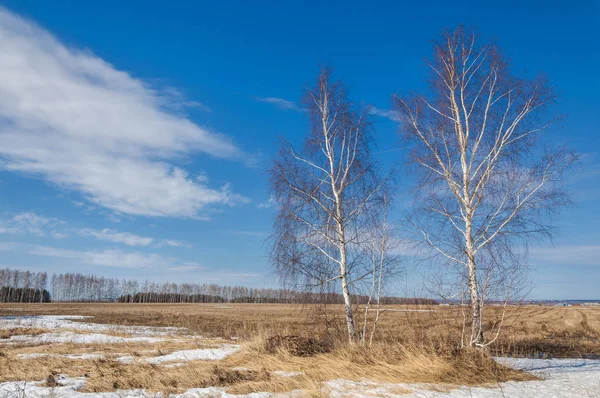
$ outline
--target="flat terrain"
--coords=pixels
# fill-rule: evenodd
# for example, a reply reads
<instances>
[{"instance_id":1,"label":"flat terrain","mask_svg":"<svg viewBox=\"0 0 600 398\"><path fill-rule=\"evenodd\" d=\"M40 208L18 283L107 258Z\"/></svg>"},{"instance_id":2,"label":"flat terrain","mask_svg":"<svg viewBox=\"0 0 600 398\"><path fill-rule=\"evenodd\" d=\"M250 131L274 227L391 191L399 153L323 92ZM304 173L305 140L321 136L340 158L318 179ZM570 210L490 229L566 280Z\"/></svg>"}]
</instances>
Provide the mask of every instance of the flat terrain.
<instances>
[{"instance_id":1,"label":"flat terrain","mask_svg":"<svg viewBox=\"0 0 600 398\"><path fill-rule=\"evenodd\" d=\"M0 316L13 315L71 315L94 316L91 322L124 325L159 326L181 327L206 337L252 339L258 336L285 335L298 335L308 337L323 337L329 335L344 335L345 329L339 306L267 304L70 304L0 304ZM492 346L494 353L524 356L535 356L570 357L600 355L600 307L558 307L529 305L508 308L498 343ZM462 308L455 306L398 306L386 306L374 338L381 342L412 344L444 344L453 340L462 327ZM488 307L487 316L494 320L494 312L498 313L496 318L500 319L500 307Z\"/></svg>"},{"instance_id":2,"label":"flat terrain","mask_svg":"<svg viewBox=\"0 0 600 398\"><path fill-rule=\"evenodd\" d=\"M144 390L149 393L183 394L187 397L221 396L258 392L287 395L326 396L451 396L497 396L498 390L489 386L502 386L518 395L525 391L536 392L531 383L545 383L537 387L555 391L557 385L572 389L570 394L553 396L595 396L586 389L600 391L600 361L594 360L600 353L600 307L556 307L526 306L509 308L498 341L490 347L492 355L540 358L538 362L508 359L498 363L485 354L457 350L461 330L462 308L455 306L387 306L376 330L373 347L349 346L343 343L344 330L338 307L269 304L1 304L0 309L0 387L0 398L18 396L87 397L89 393L101 393L103 397L143 396L124 392ZM490 319L500 319L500 307L489 307Z\"/></svg>"}]
</instances>

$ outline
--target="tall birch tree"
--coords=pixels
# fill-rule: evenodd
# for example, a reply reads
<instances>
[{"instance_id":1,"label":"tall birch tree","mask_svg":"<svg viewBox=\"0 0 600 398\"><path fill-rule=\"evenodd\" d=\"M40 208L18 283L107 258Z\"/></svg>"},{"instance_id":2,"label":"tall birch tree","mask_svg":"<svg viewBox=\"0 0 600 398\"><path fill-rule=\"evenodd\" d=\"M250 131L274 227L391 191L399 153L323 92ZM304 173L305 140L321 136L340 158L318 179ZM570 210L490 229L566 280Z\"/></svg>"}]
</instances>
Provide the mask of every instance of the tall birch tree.
<instances>
[{"instance_id":1,"label":"tall birch tree","mask_svg":"<svg viewBox=\"0 0 600 398\"><path fill-rule=\"evenodd\" d=\"M417 210L411 220L423 240L437 255L437 261L444 260L458 268L469 303L470 334L464 344L468 346L486 346L498 335L494 332L488 340L485 335L484 303L490 292L502 285L504 294L509 295L514 285L510 282L523 263L520 253L524 252L530 239L548 236L553 232L552 215L569 202L569 197L562 189L561 178L577 157L567 149L545 150L539 143L554 119L548 110L556 98L553 91L544 78L522 79L514 77L505 58L494 43L480 43L475 33L461 28L443 35L441 40L435 43L433 60L428 63L431 73L431 89L427 94L393 98L401 123L401 129L414 143L411 158L418 172Z\"/></svg>"}]
</instances>

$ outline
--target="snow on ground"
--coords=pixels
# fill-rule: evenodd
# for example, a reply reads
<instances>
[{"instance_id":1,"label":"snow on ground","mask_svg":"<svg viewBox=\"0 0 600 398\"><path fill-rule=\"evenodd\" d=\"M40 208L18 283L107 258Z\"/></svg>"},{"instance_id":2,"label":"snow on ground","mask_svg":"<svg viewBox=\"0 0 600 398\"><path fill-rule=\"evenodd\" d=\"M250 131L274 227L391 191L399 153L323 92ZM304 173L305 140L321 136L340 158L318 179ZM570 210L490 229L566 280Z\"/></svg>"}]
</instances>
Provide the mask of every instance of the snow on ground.
<instances>
[{"instance_id":1,"label":"snow on ground","mask_svg":"<svg viewBox=\"0 0 600 398\"><path fill-rule=\"evenodd\" d=\"M14 316L0 317L0 329L33 328L55 330L63 330L65 329L89 332L110 332L131 334L149 336L163 336L175 334L182 334L188 331L184 328L168 327L157 327L104 324L99 324L82 322L78 322L92 317L87 316L69 315L46 315L42 316Z\"/></svg>"},{"instance_id":2,"label":"snow on ground","mask_svg":"<svg viewBox=\"0 0 600 398\"><path fill-rule=\"evenodd\" d=\"M392 397L398 395L394 390L405 389L413 392L401 396L407 398L539 398L600 398L600 360L570 359L550 359L552 360L513 358L496 358L499 362L505 365L531 372L542 379L538 381L518 382L508 382L486 387L462 387L448 391L446 387L440 391L435 391L435 386L431 386L415 384L401 384L379 383L368 381L358 382L343 380L333 380L326 383L332 398L339 397Z\"/></svg>"},{"instance_id":3,"label":"snow on ground","mask_svg":"<svg viewBox=\"0 0 600 398\"><path fill-rule=\"evenodd\" d=\"M182 362L197 360L220 360L236 352L240 349L240 345L226 344L219 348L197 349L175 351L169 354L153 357L144 357L124 356L116 358L116 360L125 363L144 362L154 364L163 364L161 363L176 361Z\"/></svg>"},{"instance_id":4,"label":"snow on ground","mask_svg":"<svg viewBox=\"0 0 600 398\"><path fill-rule=\"evenodd\" d=\"M269 372L273 375L275 375L281 377L295 377L304 374L303 372L289 371L272 371L274 372Z\"/></svg>"},{"instance_id":5,"label":"snow on ground","mask_svg":"<svg viewBox=\"0 0 600 398\"><path fill-rule=\"evenodd\" d=\"M104 355L100 354L93 353L75 354L60 354L38 353L30 353L26 354L17 354L16 357L20 359L32 359L44 357L55 357L71 359L79 359L83 360L88 359L105 359Z\"/></svg>"},{"instance_id":6,"label":"snow on ground","mask_svg":"<svg viewBox=\"0 0 600 398\"><path fill-rule=\"evenodd\" d=\"M171 339L152 337L147 337L143 336L135 337L123 337L115 336L99 333L91 333L83 334L71 332L58 332L56 333L45 333L38 335L20 335L12 336L8 339L4 339L0 340L0 346L3 344L22 344L33 345L59 343L84 344L108 344L131 343L153 343L166 341Z\"/></svg>"},{"instance_id":7,"label":"snow on ground","mask_svg":"<svg viewBox=\"0 0 600 398\"><path fill-rule=\"evenodd\" d=\"M324 389L332 397L387 397L400 396L408 398L563 398L569 397L590 398L600 398L600 360L570 359L535 359L495 358L501 364L531 372L542 379L537 381L503 383L484 387L452 387L440 385L383 383L367 380L360 381L332 380L324 383ZM158 328L139 326L106 325L78 322L87 318L80 316L40 316L36 317L0 317L0 329L27 328L49 329L55 332L36 335L17 335L0 340L0 344L97 343L111 344L115 343L136 342L152 343L180 338L188 330L176 328ZM158 397L153 393L137 390L100 393L85 393L78 391L85 385L85 379L60 377L59 387L44 387L44 381L35 382L29 381L0 383L0 398L24 397L29 398L125 398ZM172 367L184 366L190 360L219 360L239 350L241 346L234 344L224 344L217 348L182 350L155 357L138 357L122 356L116 359L125 362L143 362ZM211 387L189 390L172 398L237 397L225 392L223 388ZM21 359L29 359L47 356L60 356L72 359L98 359L103 357L98 353L60 355L56 354L29 353L17 355ZM299 396L299 392L283 394L273 394L262 392L238 397L258 398ZM303 373L297 372L274 371L273 375L283 377L294 377ZM115 336L101 332L118 332L129 337ZM76 333L72 330L87 333Z\"/></svg>"},{"instance_id":8,"label":"snow on ground","mask_svg":"<svg viewBox=\"0 0 600 398\"><path fill-rule=\"evenodd\" d=\"M57 380L60 386L52 388L43 386L44 382L10 382L0 384L0 398L46 398L50 397L57 398L156 398L161 396L154 393L146 392L142 390L132 390L111 392L95 393L85 393L77 391L85 385L85 378L69 378L61 375ZM234 397L239 398L272 398L289 396L289 394L284 395L280 394L272 394L264 392L253 393L245 395L234 395L226 393L224 388L213 387L205 388L192 389L180 394L171 395L170 398L230 398Z\"/></svg>"},{"instance_id":9,"label":"snow on ground","mask_svg":"<svg viewBox=\"0 0 600 398\"><path fill-rule=\"evenodd\" d=\"M333 380L326 383L326 390L332 398L337 397L393 397L398 396L408 398L536 398L600 398L600 360L556 359L548 360L500 358L500 363L531 371L545 380L522 382L510 382L488 387L461 387L452 390L445 386L418 384L398 384L367 381L358 382L343 380ZM85 393L77 391L85 385L85 378L75 378L59 377L60 387L52 388L43 386L43 382L10 382L0 384L0 398L18 397L37 398L54 397L59 398L154 398L158 395L140 390L134 390L100 393ZM231 398L236 397L259 398L294 397L302 395L299 391L283 394L274 394L262 392L239 396L226 393L224 388L210 387L189 390L181 394L170 396L174 398L206 398L210 397Z\"/></svg>"}]
</instances>

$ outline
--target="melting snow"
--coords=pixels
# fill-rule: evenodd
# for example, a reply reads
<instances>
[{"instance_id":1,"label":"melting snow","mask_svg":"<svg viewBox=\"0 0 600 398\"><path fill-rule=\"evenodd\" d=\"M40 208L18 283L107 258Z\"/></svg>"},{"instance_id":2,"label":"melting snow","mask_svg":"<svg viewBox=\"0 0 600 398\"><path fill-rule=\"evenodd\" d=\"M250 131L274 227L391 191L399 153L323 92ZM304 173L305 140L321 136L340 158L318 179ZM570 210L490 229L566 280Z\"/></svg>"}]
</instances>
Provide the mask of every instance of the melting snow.
<instances>
[{"instance_id":1,"label":"melting snow","mask_svg":"<svg viewBox=\"0 0 600 398\"><path fill-rule=\"evenodd\" d=\"M0 340L0 344L13 344L17 343L24 344L42 344L61 343L84 344L107 344L130 343L152 343L164 341L168 339L153 337L121 337L98 333L81 334L72 332L60 332L58 333L46 333L34 336L30 335L20 335L12 336L8 339Z\"/></svg>"},{"instance_id":2,"label":"melting snow","mask_svg":"<svg viewBox=\"0 0 600 398\"><path fill-rule=\"evenodd\" d=\"M370 396L385 397L398 396L393 390L402 389L413 391L409 394L402 394L402 398L503 398L507 397L518 398L535 398L539 397L550 398L591 398L600 396L600 360L570 359L554 359L550 360L514 358L496 358L500 363L519 369L529 371L543 379L538 381L518 382L508 382L493 386L485 387L462 387L446 392L435 391L426 385L421 384L401 384L379 383L371 381L356 382L345 380L333 380L326 383L332 397L366 397Z\"/></svg>"},{"instance_id":3,"label":"melting snow","mask_svg":"<svg viewBox=\"0 0 600 398\"><path fill-rule=\"evenodd\" d=\"M154 364L159 364L167 362L176 361L210 360L220 360L236 352L240 349L240 345L224 345L220 348L202 349L196 349L175 351L169 354L153 357L143 357L123 356L116 359L118 361L125 363L144 362Z\"/></svg>"},{"instance_id":4,"label":"melting snow","mask_svg":"<svg viewBox=\"0 0 600 398\"><path fill-rule=\"evenodd\" d=\"M104 359L105 357L101 354L90 353L78 354L60 354L38 353L30 353L26 354L17 354L16 357L22 359L31 359L45 357L59 357L71 359L79 359L83 360L88 359Z\"/></svg>"},{"instance_id":5,"label":"melting snow","mask_svg":"<svg viewBox=\"0 0 600 398\"><path fill-rule=\"evenodd\" d=\"M63 376L59 376L57 380L60 386L52 388L43 386L44 382L9 382L0 384L0 398L24 397L29 398L46 398L50 397L61 398L154 398L161 397L161 394L152 393L141 390L122 390L114 392L90 393L86 393L78 391L85 385L85 378L70 378ZM192 389L180 394L169 395L169 398L269 398L288 396L290 395L273 394L261 392L244 395L235 395L227 393L224 388L211 387L205 388Z\"/></svg>"},{"instance_id":6,"label":"melting snow","mask_svg":"<svg viewBox=\"0 0 600 398\"><path fill-rule=\"evenodd\" d=\"M402 394L401 397L410 398L496 398L504 397L521 398L568 398L576 397L585 398L598 397L600 390L600 360L557 359L547 360L499 358L498 361L507 365L530 371L546 379L538 381L502 383L498 386L482 387L462 387L446 392L435 391L429 386L422 384L397 384L368 381L357 382L344 380L333 380L326 383L331 397L396 397L401 390L411 390L410 394ZM158 397L153 393L149 393L142 390L124 390L115 392L95 393L85 393L77 391L85 384L85 378L75 378L59 377L60 386L55 388L44 387L42 382L10 382L0 384L0 398L12 397L45 398L50 396L58 398L143 398ZM170 396L174 398L206 398L210 397L231 398L237 397L264 398L299 396L299 391L283 394L274 394L262 392L239 396L226 393L224 388L210 387L189 390L181 394Z\"/></svg>"},{"instance_id":7,"label":"melting snow","mask_svg":"<svg viewBox=\"0 0 600 398\"><path fill-rule=\"evenodd\" d=\"M295 377L304 374L303 372L291 371L272 371L271 374L274 375L281 377Z\"/></svg>"},{"instance_id":8,"label":"melting snow","mask_svg":"<svg viewBox=\"0 0 600 398\"><path fill-rule=\"evenodd\" d=\"M382 383L369 380L360 381L332 380L324 383L331 397L393 397L404 391L411 391L400 396L408 398L493 398L510 397L533 398L537 397L554 398L579 397L583 398L600 397L600 360L568 359L532 359L496 358L497 361L505 365L531 372L543 379L538 381L504 383L482 387L469 387L463 386L447 391L436 391L435 385ZM17 335L1 340L0 344L24 344L72 343L81 344L100 343L107 344L137 342L151 343L174 339L170 335L185 333L186 329L136 326L106 325L77 322L88 318L82 316L39 316L35 317L0 317L0 329L27 328L42 328L56 331L37 335ZM45 387L43 382L8 382L0 384L0 398L20 397L35 398L46 398L50 396L58 398L136 398L161 396L141 390L133 390L98 393L85 393L78 391L85 385L85 379L61 377L59 381L60 387ZM143 362L171 367L184 366L187 361L200 360L219 360L239 350L240 345L223 343L222 347L175 351L169 354L153 357L142 357L122 356L116 359L125 362ZM293 396L301 395L298 391L284 394L274 394L263 392L240 396L229 394L223 388L212 387L190 390L178 395L172 395L173 398L230 397L240 397L257 398ZM104 356L96 353L62 355L58 354L30 353L16 355L20 358L35 358L47 356L54 356L72 359L98 359ZM273 375L284 377L299 376L301 372L274 371ZM129 337L112 336L101 332L116 332L133 335ZM84 334L60 329L90 332Z\"/></svg>"},{"instance_id":9,"label":"melting snow","mask_svg":"<svg viewBox=\"0 0 600 398\"><path fill-rule=\"evenodd\" d=\"M150 336L160 336L185 333L188 330L184 328L166 327L130 326L107 324L100 324L81 322L76 322L86 319L93 318L88 316L70 315L46 315L42 316L16 316L0 317L0 329L30 328L34 328L55 330L66 329L90 332L118 332L130 334Z\"/></svg>"}]
</instances>

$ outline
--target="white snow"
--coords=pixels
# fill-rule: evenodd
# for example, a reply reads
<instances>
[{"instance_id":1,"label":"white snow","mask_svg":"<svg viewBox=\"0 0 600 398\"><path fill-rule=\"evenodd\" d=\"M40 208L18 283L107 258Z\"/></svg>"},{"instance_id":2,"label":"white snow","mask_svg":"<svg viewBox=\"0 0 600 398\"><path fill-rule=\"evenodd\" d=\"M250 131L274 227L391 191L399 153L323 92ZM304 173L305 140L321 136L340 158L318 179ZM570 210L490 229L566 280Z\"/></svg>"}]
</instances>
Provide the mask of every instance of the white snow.
<instances>
[{"instance_id":1,"label":"white snow","mask_svg":"<svg viewBox=\"0 0 600 398\"><path fill-rule=\"evenodd\" d=\"M274 375L281 377L295 377L304 374L303 372L291 371L272 371L271 374Z\"/></svg>"},{"instance_id":2,"label":"white snow","mask_svg":"<svg viewBox=\"0 0 600 398\"><path fill-rule=\"evenodd\" d=\"M423 384L399 384L364 381L333 380L325 383L331 397L391 397L398 396L406 398L570 398L591 398L600 396L600 360L556 359L548 360L498 358L499 362L522 369L529 370L545 380L522 382L510 382L488 387L460 387L447 392L436 391L430 386ZM77 391L85 384L85 378L69 378L62 376L58 378L60 386L55 388L43 387L43 382L9 382L0 384L0 398L20 397L35 398L46 398L50 396L58 398L156 398L156 394L138 390L123 390L115 392L95 393L85 393ZM238 397L259 398L294 397L302 394L298 391L281 394L259 392L241 396L229 394L223 388L211 387L188 390L184 393L170 396L174 398L207 398L211 397L230 398ZM412 393L398 395L401 390L408 390Z\"/></svg>"},{"instance_id":3,"label":"white snow","mask_svg":"<svg viewBox=\"0 0 600 398\"><path fill-rule=\"evenodd\" d=\"M85 378L70 378L63 376L58 376L59 387L43 387L44 382L8 382L0 384L0 398L12 398L16 397L37 398L46 398L50 397L57 398L155 398L162 397L162 395L141 390L120 390L115 392L87 393L77 391L85 385ZM236 395L227 393L224 388L212 387L204 388L191 389L181 394L170 395L169 398L273 398L291 396L288 394L274 394L263 392L258 392L245 395Z\"/></svg>"},{"instance_id":4,"label":"white snow","mask_svg":"<svg viewBox=\"0 0 600 398\"><path fill-rule=\"evenodd\" d=\"M161 336L184 333L188 330L183 328L167 327L131 326L108 324L100 324L81 322L76 322L86 319L93 318L88 316L70 315L46 315L42 316L18 316L0 317L0 329L30 328L34 328L54 330L61 330L65 329L92 332L111 332L150 336Z\"/></svg>"},{"instance_id":5,"label":"white snow","mask_svg":"<svg viewBox=\"0 0 600 398\"><path fill-rule=\"evenodd\" d=\"M160 364L173 361L184 361L182 362L197 360L220 360L236 352L240 349L240 345L224 345L219 348L199 349L183 350L175 351L169 354L152 357L142 357L124 356L116 358L116 360L125 363L144 362L154 364Z\"/></svg>"},{"instance_id":6,"label":"white snow","mask_svg":"<svg viewBox=\"0 0 600 398\"><path fill-rule=\"evenodd\" d=\"M43 357L60 357L70 359L79 359L83 360L88 359L105 359L104 355L100 354L91 353L75 354L61 354L39 353L30 353L26 354L17 354L16 357L22 359L31 359Z\"/></svg>"},{"instance_id":7,"label":"white snow","mask_svg":"<svg viewBox=\"0 0 600 398\"><path fill-rule=\"evenodd\" d=\"M495 358L502 364L530 372L538 376L541 380L524 382L510 382L494 385L475 387L460 386L452 387L436 385L376 382L372 380L352 381L339 379L324 382L324 390L332 397L393 397L402 392L402 398L538 398L564 398L569 397L600 398L600 360L570 359L535 359ZM48 329L54 332L37 335L17 335L0 340L0 344L40 344L63 343L87 344L94 343L108 344L137 342L150 343L165 341L176 341L175 334L179 339L188 330L176 328L157 328L138 326L103 325L79 322L87 318L80 316L41 316L37 317L0 317L0 329L25 328L37 328ZM62 376L59 381L59 387L44 387L44 381L35 382L29 381L0 383L0 398L24 397L29 398L131 398L155 398L161 396L141 390L132 390L98 393L84 393L79 391L85 384L85 378L70 378ZM126 363L147 363L170 367L185 366L187 362L197 360L219 360L238 351L241 347L236 344L223 344L218 347L175 351L169 354L152 357L121 356L116 359ZM224 388L211 387L191 390L170 397L182 398L220 397L224 398L243 397L254 398L302 396L300 391L281 394L261 392L239 396L226 393ZM21 359L51 356L73 359L100 359L105 357L99 353L68 354L29 353L16 355ZM303 372L273 371L272 375L282 377L296 377ZM130 336L122 337L101 332L117 332Z\"/></svg>"},{"instance_id":8,"label":"white snow","mask_svg":"<svg viewBox=\"0 0 600 398\"><path fill-rule=\"evenodd\" d=\"M531 372L542 379L538 381L516 382L508 382L486 387L469 387L463 386L447 392L434 391L430 386L422 384L403 384L381 383L366 380L359 382L337 379L326 383L332 398L339 397L390 397L397 396L394 390L403 389L413 391L409 394L403 394L402 397L409 398L534 398L542 397L547 398L600 398L600 360L570 359L532 359L496 358L499 362L505 365Z\"/></svg>"},{"instance_id":9,"label":"white snow","mask_svg":"<svg viewBox=\"0 0 600 398\"><path fill-rule=\"evenodd\" d=\"M59 343L86 344L108 344L131 343L154 343L169 340L164 338L150 337L121 337L98 333L83 334L71 332L58 332L56 333L46 333L38 335L18 335L12 336L8 339L0 340L0 345L5 344L26 344L33 345Z\"/></svg>"}]
</instances>

